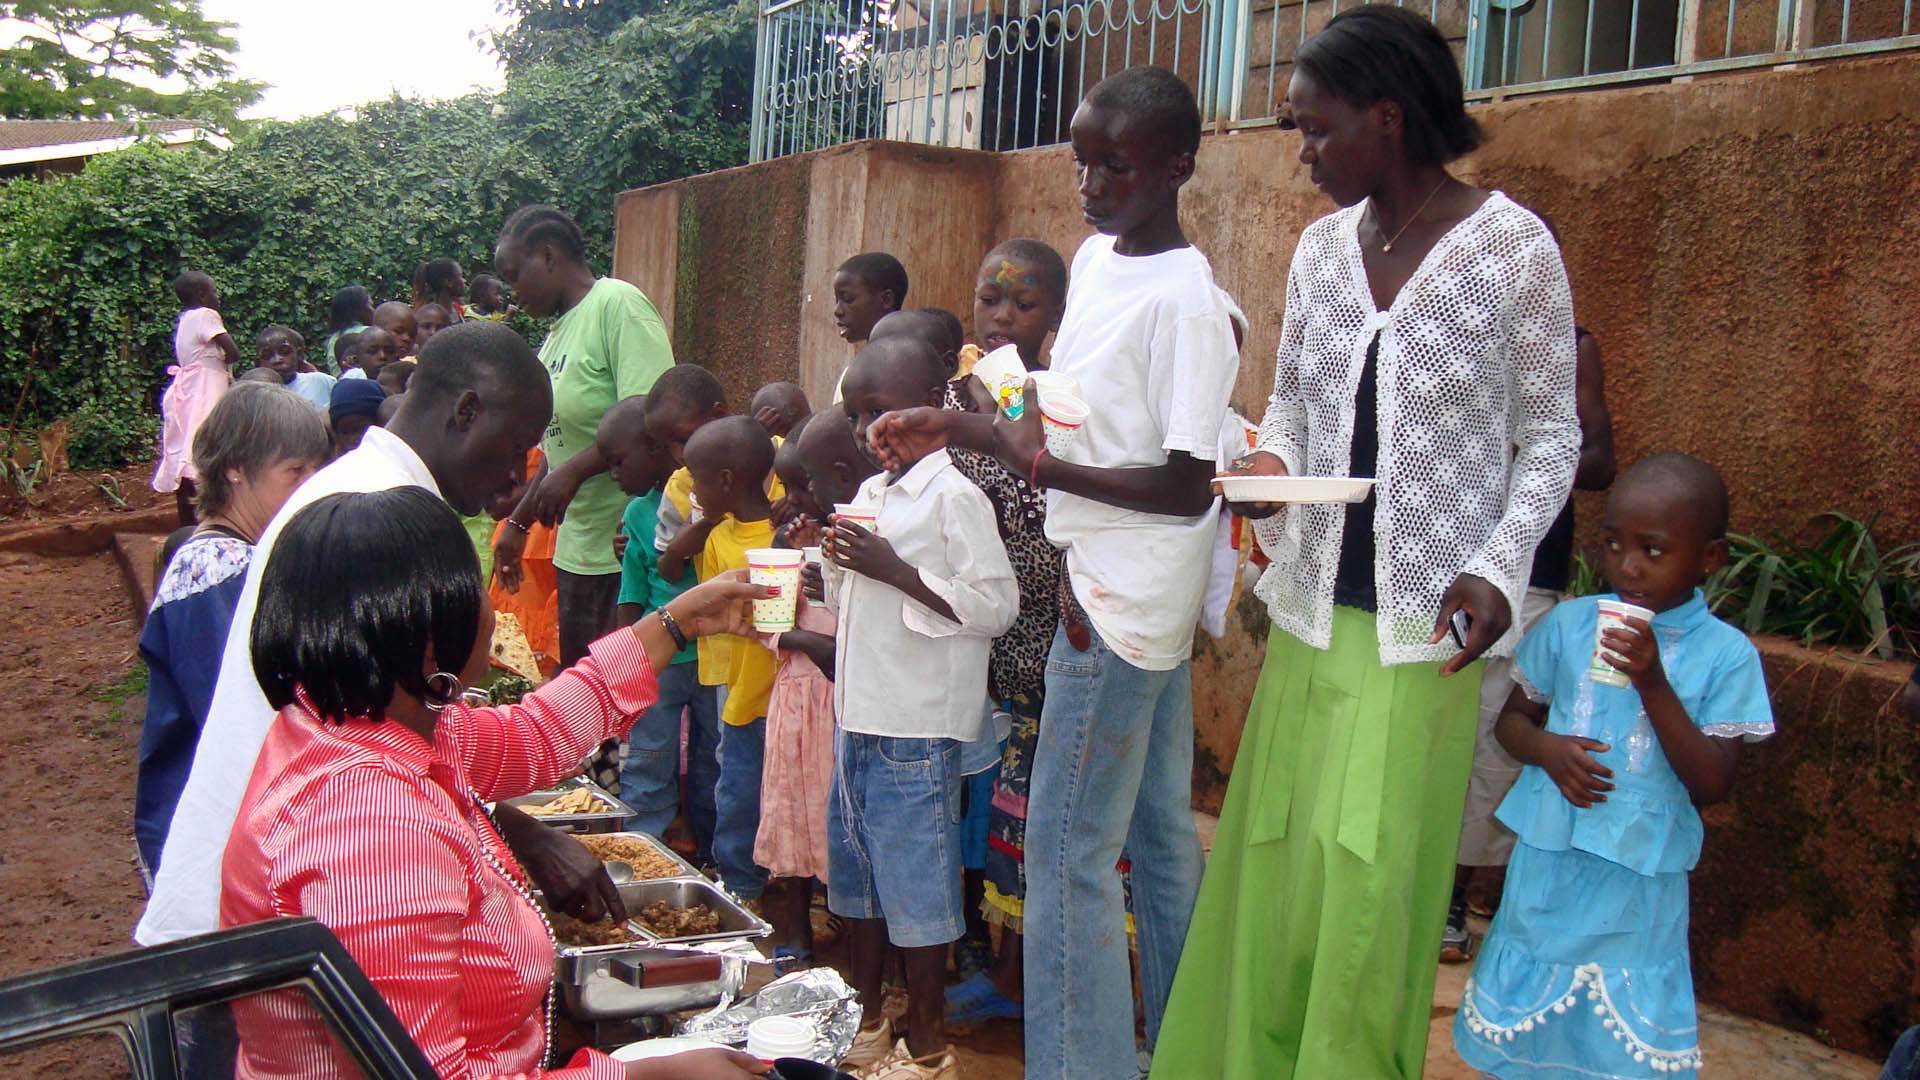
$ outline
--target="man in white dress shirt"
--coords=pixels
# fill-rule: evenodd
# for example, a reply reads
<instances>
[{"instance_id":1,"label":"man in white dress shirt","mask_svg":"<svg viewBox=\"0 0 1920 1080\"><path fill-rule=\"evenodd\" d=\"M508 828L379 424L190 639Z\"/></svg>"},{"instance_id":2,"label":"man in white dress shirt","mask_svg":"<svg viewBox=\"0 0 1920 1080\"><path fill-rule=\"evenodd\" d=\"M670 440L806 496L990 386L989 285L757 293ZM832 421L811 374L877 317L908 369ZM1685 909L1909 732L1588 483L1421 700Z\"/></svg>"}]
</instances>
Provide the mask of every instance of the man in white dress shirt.
<instances>
[{"instance_id":1,"label":"man in white dress shirt","mask_svg":"<svg viewBox=\"0 0 1920 1080\"><path fill-rule=\"evenodd\" d=\"M228 835L274 713L260 689L252 667L250 639L262 576L281 530L296 513L327 495L416 485L438 494L460 513L469 516L522 481L528 451L543 435L553 409L549 377L523 339L498 323L474 320L441 333L424 349L403 406L384 429L371 427L359 448L341 457L298 488L262 534L237 606L198 751L163 848L152 895L134 936L142 944L153 945L217 929L223 858ZM558 905L590 918L599 918L619 900L598 863L577 843L516 813L501 813L499 826L541 888L567 898Z\"/></svg>"}]
</instances>

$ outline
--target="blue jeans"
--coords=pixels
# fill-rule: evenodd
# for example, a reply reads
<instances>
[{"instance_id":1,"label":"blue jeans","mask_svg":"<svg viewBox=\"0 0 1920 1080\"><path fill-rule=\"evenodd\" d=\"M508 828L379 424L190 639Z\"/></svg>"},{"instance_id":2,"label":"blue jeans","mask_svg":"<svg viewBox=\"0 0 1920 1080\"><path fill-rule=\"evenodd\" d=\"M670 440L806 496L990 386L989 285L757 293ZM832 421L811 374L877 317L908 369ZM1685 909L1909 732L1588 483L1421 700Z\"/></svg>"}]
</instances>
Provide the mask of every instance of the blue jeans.
<instances>
[{"instance_id":1,"label":"blue jeans","mask_svg":"<svg viewBox=\"0 0 1920 1080\"><path fill-rule=\"evenodd\" d=\"M676 818L679 809L680 739L682 711L689 709L713 713L714 697L711 690L698 684L696 662L672 664L657 674L658 701L637 720L629 732L627 752L620 776L620 799L637 812L630 826L659 838Z\"/></svg>"},{"instance_id":2,"label":"blue jeans","mask_svg":"<svg viewBox=\"0 0 1920 1080\"><path fill-rule=\"evenodd\" d=\"M723 884L741 900L756 900L762 895L769 873L754 862L754 850L760 818L760 800L764 754L765 717L744 725L721 724L719 743L719 777L715 791L716 823L712 852Z\"/></svg>"},{"instance_id":3,"label":"blue jeans","mask_svg":"<svg viewBox=\"0 0 1920 1080\"><path fill-rule=\"evenodd\" d=\"M828 806L829 910L845 918L884 919L890 944L903 948L945 945L961 937L965 930L960 874L961 744L951 739L897 738L842 731L836 736L836 767Z\"/></svg>"},{"instance_id":4,"label":"blue jeans","mask_svg":"<svg viewBox=\"0 0 1920 1080\"><path fill-rule=\"evenodd\" d=\"M696 679L696 688L689 705L686 775L687 785L687 814L696 844L696 865L702 867L714 865L713 849L717 818L715 798L720 776L719 752L721 703L720 688L698 685Z\"/></svg>"},{"instance_id":5,"label":"blue jeans","mask_svg":"<svg viewBox=\"0 0 1920 1080\"><path fill-rule=\"evenodd\" d=\"M1095 633L1088 652L1076 651L1062 630L1056 633L1047 669L1045 701L1033 765L1026 842L1025 971L1026 1075L1033 1080L1108 1080L1138 1075L1122 881L1115 867L1124 849L1130 859L1148 1050L1156 1040L1197 894L1203 860L1191 810L1193 729L1189 664L1166 671L1142 671L1115 655Z\"/></svg>"},{"instance_id":6,"label":"blue jeans","mask_svg":"<svg viewBox=\"0 0 1920 1080\"><path fill-rule=\"evenodd\" d=\"M1920 1077L1920 1027L1913 1027L1904 1032L1895 1044L1879 1080L1915 1080Z\"/></svg>"}]
</instances>

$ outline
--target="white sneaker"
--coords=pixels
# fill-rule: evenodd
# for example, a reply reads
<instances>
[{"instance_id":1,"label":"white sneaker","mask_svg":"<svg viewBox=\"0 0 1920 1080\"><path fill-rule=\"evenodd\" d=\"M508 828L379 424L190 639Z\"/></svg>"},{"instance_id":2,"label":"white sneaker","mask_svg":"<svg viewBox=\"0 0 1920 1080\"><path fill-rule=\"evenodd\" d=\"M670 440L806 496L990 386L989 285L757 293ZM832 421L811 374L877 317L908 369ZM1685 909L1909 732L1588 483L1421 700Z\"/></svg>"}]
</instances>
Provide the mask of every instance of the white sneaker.
<instances>
[{"instance_id":1,"label":"white sneaker","mask_svg":"<svg viewBox=\"0 0 1920 1080\"><path fill-rule=\"evenodd\" d=\"M857 1074L863 1080L959 1080L960 1074L954 1048L950 1045L938 1053L917 1058L913 1057L907 1047L905 1040L901 1039L886 1058Z\"/></svg>"},{"instance_id":2,"label":"white sneaker","mask_svg":"<svg viewBox=\"0 0 1920 1080\"><path fill-rule=\"evenodd\" d=\"M841 1063L841 1068L852 1071L872 1066L891 1056L894 1046L891 1018L885 1019L879 1027L874 1029L861 1028L848 1053Z\"/></svg>"}]
</instances>

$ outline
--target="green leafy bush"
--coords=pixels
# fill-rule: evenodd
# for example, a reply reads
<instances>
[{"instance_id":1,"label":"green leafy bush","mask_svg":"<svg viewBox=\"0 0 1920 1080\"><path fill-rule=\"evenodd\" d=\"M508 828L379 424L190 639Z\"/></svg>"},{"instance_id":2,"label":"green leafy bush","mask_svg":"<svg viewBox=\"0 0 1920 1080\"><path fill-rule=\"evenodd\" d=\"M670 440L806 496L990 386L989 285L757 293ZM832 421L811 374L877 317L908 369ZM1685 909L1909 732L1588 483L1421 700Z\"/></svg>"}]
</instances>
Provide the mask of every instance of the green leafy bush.
<instances>
[{"instance_id":1,"label":"green leafy bush","mask_svg":"<svg viewBox=\"0 0 1920 1080\"><path fill-rule=\"evenodd\" d=\"M248 360L256 332L271 321L288 323L319 345L332 293L346 284L365 284L378 299L409 298L413 269L428 257L453 256L473 274L489 267L492 242L505 215L524 202L549 201L573 213L590 242L589 259L604 270L611 247L614 197L619 191L740 163L745 156L754 10L750 4L709 0L632 20L610 38L588 38L562 55L514 66L502 93L431 104L397 98L362 106L354 116L252 124L226 153L143 146L94 158L77 176L0 183L0 404L23 437L60 417L73 418L72 465L83 468L115 466L152 452L178 306L169 284L185 268L208 271L221 286L224 320Z\"/></svg>"},{"instance_id":2,"label":"green leafy bush","mask_svg":"<svg viewBox=\"0 0 1920 1080\"><path fill-rule=\"evenodd\" d=\"M1740 535L1731 536L1729 563L1707 586L1712 610L1749 633L1769 633L1795 638L1809 646L1820 644L1853 649L1891 659L1897 651L1912 654L1920 650L1920 544L1911 544L1883 554L1873 537L1871 524L1833 511L1815 520L1827 522L1826 532L1810 544Z\"/></svg>"}]
</instances>

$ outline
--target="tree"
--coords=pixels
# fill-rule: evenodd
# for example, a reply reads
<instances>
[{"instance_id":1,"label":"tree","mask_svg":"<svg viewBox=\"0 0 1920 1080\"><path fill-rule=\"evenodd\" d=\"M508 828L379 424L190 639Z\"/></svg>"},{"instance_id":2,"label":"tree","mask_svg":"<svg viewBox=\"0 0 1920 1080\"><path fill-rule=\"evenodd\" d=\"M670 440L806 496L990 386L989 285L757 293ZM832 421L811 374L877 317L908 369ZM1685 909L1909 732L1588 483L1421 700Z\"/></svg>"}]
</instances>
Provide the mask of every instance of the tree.
<instances>
[{"instance_id":1,"label":"tree","mask_svg":"<svg viewBox=\"0 0 1920 1080\"><path fill-rule=\"evenodd\" d=\"M509 28L492 34L490 44L511 73L532 64L562 58L609 38L630 20L671 6L664 0L496 0L496 10L512 19Z\"/></svg>"},{"instance_id":2,"label":"tree","mask_svg":"<svg viewBox=\"0 0 1920 1080\"><path fill-rule=\"evenodd\" d=\"M551 56L510 70L500 99L509 136L533 151L557 176L580 186L567 197L584 211L578 222L589 237L611 237L613 195L620 191L745 163L750 122L756 3L752 0L697 0L633 19L604 39L580 41L563 56Z\"/></svg>"},{"instance_id":3,"label":"tree","mask_svg":"<svg viewBox=\"0 0 1920 1080\"><path fill-rule=\"evenodd\" d=\"M258 100L264 88L258 81L234 79L230 55L238 43L228 34L233 25L207 18L199 0L20 0L0 3L0 27L18 36L16 42L0 50L0 115L14 119L167 117L196 119L231 127L238 111ZM181 86L177 91L159 88L168 84Z\"/></svg>"}]
</instances>

